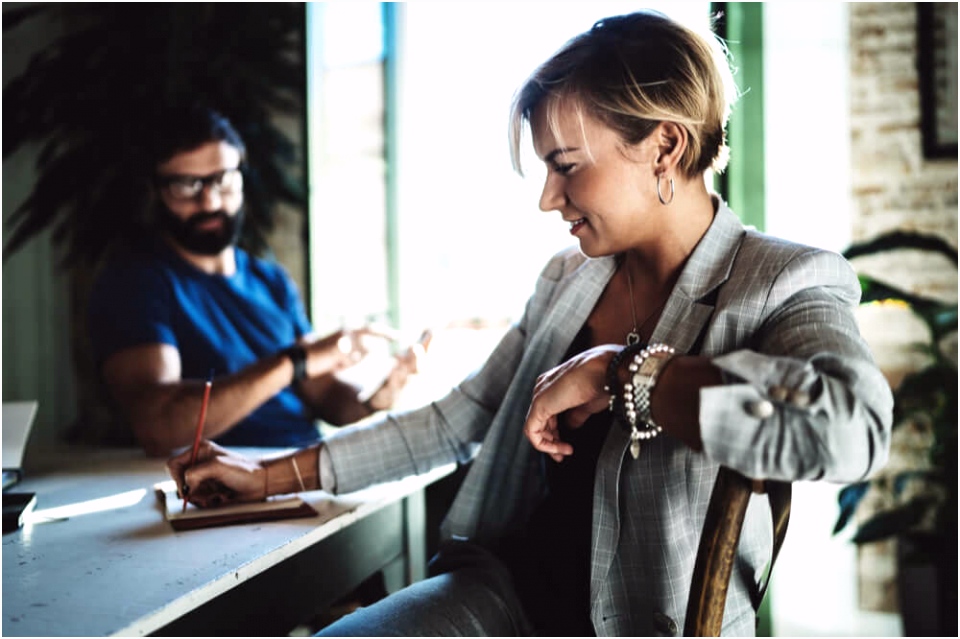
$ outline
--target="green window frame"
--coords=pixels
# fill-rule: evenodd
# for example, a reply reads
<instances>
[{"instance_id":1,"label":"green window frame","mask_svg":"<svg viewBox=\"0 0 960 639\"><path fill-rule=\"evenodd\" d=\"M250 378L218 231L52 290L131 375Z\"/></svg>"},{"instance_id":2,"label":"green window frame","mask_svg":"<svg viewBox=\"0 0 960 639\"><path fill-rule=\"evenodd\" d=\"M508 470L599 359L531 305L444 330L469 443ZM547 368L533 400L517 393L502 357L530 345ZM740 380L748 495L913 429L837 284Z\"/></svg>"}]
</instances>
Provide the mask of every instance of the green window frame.
<instances>
[{"instance_id":1,"label":"green window frame","mask_svg":"<svg viewBox=\"0 0 960 639\"><path fill-rule=\"evenodd\" d=\"M728 126L728 140L731 150L730 162L725 172L718 176L715 186L744 224L763 230L765 222L765 189L763 67L763 4L751 2L735 3L711 3L711 12L722 16L717 26L717 33L727 44L737 71L735 78L742 94L734 108Z\"/></svg>"}]
</instances>

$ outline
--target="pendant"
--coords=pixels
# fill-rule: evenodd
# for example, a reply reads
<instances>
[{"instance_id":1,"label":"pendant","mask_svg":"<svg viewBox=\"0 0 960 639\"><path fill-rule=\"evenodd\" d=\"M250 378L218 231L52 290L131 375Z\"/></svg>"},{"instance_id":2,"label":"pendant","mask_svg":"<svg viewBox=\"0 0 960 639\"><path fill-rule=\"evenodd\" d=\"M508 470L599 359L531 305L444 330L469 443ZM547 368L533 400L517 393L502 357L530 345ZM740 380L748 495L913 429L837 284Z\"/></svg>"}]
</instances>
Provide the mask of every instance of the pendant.
<instances>
[{"instance_id":1,"label":"pendant","mask_svg":"<svg viewBox=\"0 0 960 639\"><path fill-rule=\"evenodd\" d=\"M638 457L640 452L640 434L638 430L634 427L631 432L630 452L632 456L635 461Z\"/></svg>"},{"instance_id":2,"label":"pendant","mask_svg":"<svg viewBox=\"0 0 960 639\"><path fill-rule=\"evenodd\" d=\"M627 334L626 339L626 345L633 345L639 343L640 337L636 330L632 330Z\"/></svg>"}]
</instances>

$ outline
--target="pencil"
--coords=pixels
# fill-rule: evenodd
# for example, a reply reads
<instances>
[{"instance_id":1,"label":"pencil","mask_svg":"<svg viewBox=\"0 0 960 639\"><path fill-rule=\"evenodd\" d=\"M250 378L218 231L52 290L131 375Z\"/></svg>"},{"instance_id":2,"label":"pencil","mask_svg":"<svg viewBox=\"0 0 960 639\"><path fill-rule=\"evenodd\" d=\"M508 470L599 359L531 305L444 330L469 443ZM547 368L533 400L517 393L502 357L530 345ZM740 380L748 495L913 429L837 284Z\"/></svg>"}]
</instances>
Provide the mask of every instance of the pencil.
<instances>
[{"instance_id":1,"label":"pencil","mask_svg":"<svg viewBox=\"0 0 960 639\"><path fill-rule=\"evenodd\" d=\"M212 384L213 371L206 381L194 440L189 468L195 464L199 446L201 440ZM182 512L186 512L187 500L186 491L184 491Z\"/></svg>"}]
</instances>

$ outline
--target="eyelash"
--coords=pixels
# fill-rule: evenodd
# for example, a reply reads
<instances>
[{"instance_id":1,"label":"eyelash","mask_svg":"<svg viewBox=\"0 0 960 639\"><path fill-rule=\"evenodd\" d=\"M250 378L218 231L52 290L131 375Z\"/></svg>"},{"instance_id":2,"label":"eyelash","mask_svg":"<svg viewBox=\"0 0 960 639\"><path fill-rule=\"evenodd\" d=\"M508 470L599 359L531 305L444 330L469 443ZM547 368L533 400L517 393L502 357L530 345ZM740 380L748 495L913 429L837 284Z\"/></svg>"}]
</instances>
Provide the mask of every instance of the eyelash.
<instances>
[{"instance_id":1,"label":"eyelash","mask_svg":"<svg viewBox=\"0 0 960 639\"><path fill-rule=\"evenodd\" d=\"M575 166L575 164L555 164L553 167L553 171L561 175L566 175L570 173Z\"/></svg>"}]
</instances>

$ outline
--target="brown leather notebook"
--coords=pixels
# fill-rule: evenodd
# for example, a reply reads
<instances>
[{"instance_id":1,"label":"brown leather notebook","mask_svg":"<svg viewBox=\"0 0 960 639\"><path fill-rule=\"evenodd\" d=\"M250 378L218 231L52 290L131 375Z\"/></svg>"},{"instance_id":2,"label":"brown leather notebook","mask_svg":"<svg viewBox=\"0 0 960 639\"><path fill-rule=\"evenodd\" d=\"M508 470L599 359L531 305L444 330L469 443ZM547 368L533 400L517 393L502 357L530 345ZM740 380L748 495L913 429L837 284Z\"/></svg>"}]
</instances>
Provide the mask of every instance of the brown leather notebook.
<instances>
[{"instance_id":1,"label":"brown leather notebook","mask_svg":"<svg viewBox=\"0 0 960 639\"><path fill-rule=\"evenodd\" d=\"M315 516L319 513L309 504L296 495L284 496L273 496L262 502L235 504L212 508L200 508L188 503L184 512L182 499L177 495L176 484L172 480L155 484L154 490L165 519L177 531L225 525Z\"/></svg>"}]
</instances>

